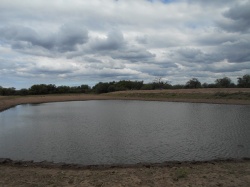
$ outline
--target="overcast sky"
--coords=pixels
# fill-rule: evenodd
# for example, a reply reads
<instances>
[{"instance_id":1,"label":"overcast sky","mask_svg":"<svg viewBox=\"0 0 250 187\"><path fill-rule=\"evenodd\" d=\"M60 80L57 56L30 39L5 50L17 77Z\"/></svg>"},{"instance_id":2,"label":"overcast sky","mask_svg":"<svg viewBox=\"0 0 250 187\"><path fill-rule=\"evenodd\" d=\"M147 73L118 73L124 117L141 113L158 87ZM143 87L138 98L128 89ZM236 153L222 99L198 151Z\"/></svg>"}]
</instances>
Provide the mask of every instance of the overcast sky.
<instances>
[{"instance_id":1,"label":"overcast sky","mask_svg":"<svg viewBox=\"0 0 250 187\"><path fill-rule=\"evenodd\" d=\"M190 0L65 0L0 0L0 86L6 87L27 88L34 84L50 84L74 86L84 84L93 85L101 81L103 82L125 80L144 80L144 82L151 82L156 78L162 77L164 81L168 81L172 84L185 83L191 78L196 77L202 82L212 83L218 78L228 76L236 83L238 77L250 72L250 0L212 0L206 1Z\"/></svg>"}]
</instances>

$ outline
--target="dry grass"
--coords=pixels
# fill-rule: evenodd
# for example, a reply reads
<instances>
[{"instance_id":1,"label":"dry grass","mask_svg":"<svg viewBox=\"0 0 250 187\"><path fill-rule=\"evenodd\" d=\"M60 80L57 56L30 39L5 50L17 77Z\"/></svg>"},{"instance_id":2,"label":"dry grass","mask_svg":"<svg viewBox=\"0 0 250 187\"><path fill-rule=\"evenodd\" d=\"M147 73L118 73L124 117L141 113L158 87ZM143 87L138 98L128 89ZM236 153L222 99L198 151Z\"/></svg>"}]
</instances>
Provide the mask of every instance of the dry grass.
<instances>
[{"instance_id":1,"label":"dry grass","mask_svg":"<svg viewBox=\"0 0 250 187\"><path fill-rule=\"evenodd\" d=\"M102 94L98 95L94 94L76 94L54 95L26 96L0 96L0 111L2 111L9 108L20 104L35 103L57 102L70 101L98 100L154 100L161 101L184 102L211 103L236 104L250 104L250 88L214 88L212 89L189 89L167 90L144 90L126 91L114 92L106 94Z\"/></svg>"},{"instance_id":2,"label":"dry grass","mask_svg":"<svg viewBox=\"0 0 250 187\"><path fill-rule=\"evenodd\" d=\"M156 90L136 90L126 91L112 92L115 93L206 93L211 94L219 92L229 93L233 93L244 92L250 93L250 88L202 88L200 89L174 89Z\"/></svg>"},{"instance_id":3,"label":"dry grass","mask_svg":"<svg viewBox=\"0 0 250 187\"><path fill-rule=\"evenodd\" d=\"M143 90L137 91L139 90L125 91L116 92L105 94L108 96L113 97L117 97L125 99L152 100L168 101L181 102L187 102L208 103L212 103L235 104L250 104L250 89L248 88L215 88L213 89L190 89L168 90Z\"/></svg>"}]
</instances>

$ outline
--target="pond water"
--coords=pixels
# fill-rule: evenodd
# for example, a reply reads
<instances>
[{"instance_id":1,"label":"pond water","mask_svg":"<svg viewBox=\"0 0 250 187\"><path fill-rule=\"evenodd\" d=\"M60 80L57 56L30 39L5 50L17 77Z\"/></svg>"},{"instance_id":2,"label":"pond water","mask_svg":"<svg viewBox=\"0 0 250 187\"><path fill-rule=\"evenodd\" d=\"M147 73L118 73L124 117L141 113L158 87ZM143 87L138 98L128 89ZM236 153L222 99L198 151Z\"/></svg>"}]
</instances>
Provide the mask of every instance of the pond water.
<instances>
[{"instance_id":1,"label":"pond water","mask_svg":"<svg viewBox=\"0 0 250 187\"><path fill-rule=\"evenodd\" d=\"M250 157L250 106L236 105L202 104L147 101L78 101L76 102L67 102L51 103L32 105L20 105L0 113L0 158L10 158L16 160L28 160L41 161L45 160L55 162L75 163L87 165L104 164L133 164L142 162L151 163L156 163L168 161L207 160L222 158L235 158Z\"/></svg>"}]
</instances>

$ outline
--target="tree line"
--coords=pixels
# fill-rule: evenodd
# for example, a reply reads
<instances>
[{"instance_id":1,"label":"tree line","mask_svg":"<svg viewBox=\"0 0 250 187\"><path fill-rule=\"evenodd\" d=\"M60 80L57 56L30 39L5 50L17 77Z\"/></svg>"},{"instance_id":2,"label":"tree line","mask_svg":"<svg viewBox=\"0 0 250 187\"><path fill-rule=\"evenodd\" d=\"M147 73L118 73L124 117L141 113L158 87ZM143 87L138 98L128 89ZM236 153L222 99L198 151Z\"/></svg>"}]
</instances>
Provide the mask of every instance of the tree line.
<instances>
[{"instance_id":1,"label":"tree line","mask_svg":"<svg viewBox=\"0 0 250 187\"><path fill-rule=\"evenodd\" d=\"M184 84L171 85L168 81L165 82L160 78L150 83L145 83L142 81L137 81L123 80L116 82L115 81L111 82L100 82L91 88L91 87L85 84L78 86L72 86L74 87L66 86L57 86L53 84L36 84L27 89L23 88L24 89L17 90L13 87L9 88L4 88L0 86L0 95L4 96L13 95L34 95L55 94L78 93L98 93L96 94L105 93L118 91L133 90L145 90L168 89L172 89L205 88L233 88L237 87L242 88L250 88L250 75L247 74L241 77L238 77L237 84L233 83L229 77L225 77L215 80L215 82L210 84L206 83L201 84L201 83L197 78L193 78L188 81Z\"/></svg>"}]
</instances>

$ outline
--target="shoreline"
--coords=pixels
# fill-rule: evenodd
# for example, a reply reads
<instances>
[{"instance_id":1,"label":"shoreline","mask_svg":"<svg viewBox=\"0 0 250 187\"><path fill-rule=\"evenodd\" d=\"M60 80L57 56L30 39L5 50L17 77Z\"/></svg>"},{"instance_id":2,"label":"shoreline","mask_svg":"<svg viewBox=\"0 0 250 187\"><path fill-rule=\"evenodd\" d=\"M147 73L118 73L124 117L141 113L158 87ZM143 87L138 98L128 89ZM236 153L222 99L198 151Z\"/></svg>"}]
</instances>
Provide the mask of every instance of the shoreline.
<instances>
[{"instance_id":1,"label":"shoreline","mask_svg":"<svg viewBox=\"0 0 250 187\"><path fill-rule=\"evenodd\" d=\"M159 163L147 163L125 164L107 164L87 165L70 163L60 162L57 163L44 160L45 161L36 162L32 160L28 161L18 160L13 160L9 158L0 158L0 166L24 167L48 168L53 168L70 169L74 170L83 169L100 170L111 169L132 168L140 168L161 167L168 167L187 166L194 165L211 164L216 165L214 164L223 163L243 163L250 162L250 158L246 157L242 158L237 158L239 159L233 158L218 159L206 160L202 160L198 161L194 160L190 161L166 161Z\"/></svg>"},{"instance_id":2,"label":"shoreline","mask_svg":"<svg viewBox=\"0 0 250 187\"><path fill-rule=\"evenodd\" d=\"M52 95L39 95L17 96L0 96L0 112L19 105L24 104L37 104L55 102L82 101L93 100L129 100L152 101L175 102L198 103L218 104L241 105L250 105L250 99L220 98L216 98L210 97L217 93L228 94L232 94L243 93L250 94L250 88L246 89L238 89L192 89L170 90L156 90L144 91L146 90L138 91L127 91L113 92L105 94L74 94ZM194 95L195 93L195 98L189 97ZM176 96L178 97L173 97L172 95Z\"/></svg>"}]
</instances>

